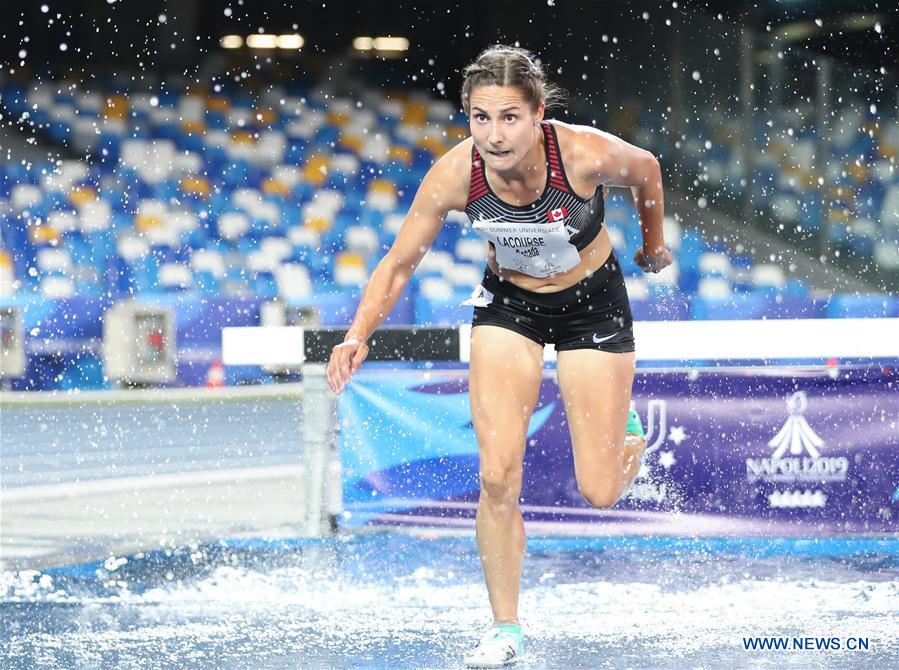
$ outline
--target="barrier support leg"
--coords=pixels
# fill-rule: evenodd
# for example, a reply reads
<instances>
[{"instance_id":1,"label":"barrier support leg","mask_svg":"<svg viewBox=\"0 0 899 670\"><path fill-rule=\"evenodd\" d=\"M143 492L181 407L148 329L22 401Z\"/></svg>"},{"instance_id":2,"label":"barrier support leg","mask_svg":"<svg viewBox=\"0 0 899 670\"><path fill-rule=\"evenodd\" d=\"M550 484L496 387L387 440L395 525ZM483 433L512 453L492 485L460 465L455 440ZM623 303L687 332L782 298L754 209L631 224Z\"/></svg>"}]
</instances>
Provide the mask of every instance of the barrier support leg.
<instances>
[{"instance_id":1,"label":"barrier support leg","mask_svg":"<svg viewBox=\"0 0 899 670\"><path fill-rule=\"evenodd\" d=\"M326 365L318 363L302 365L303 385L304 482L306 501L306 533L310 536L321 536L331 534L337 531L337 515L342 508L338 432L337 399L327 386L326 375Z\"/></svg>"}]
</instances>

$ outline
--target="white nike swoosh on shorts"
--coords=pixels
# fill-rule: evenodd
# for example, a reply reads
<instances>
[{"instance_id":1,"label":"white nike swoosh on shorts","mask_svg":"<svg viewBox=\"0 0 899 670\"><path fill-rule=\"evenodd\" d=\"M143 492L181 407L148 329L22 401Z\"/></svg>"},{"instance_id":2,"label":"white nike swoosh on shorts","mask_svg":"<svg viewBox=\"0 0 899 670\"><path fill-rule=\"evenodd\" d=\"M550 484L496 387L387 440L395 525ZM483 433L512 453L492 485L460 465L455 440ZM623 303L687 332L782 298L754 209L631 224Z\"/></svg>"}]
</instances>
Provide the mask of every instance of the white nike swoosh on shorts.
<instances>
[{"instance_id":1,"label":"white nike swoosh on shorts","mask_svg":"<svg viewBox=\"0 0 899 670\"><path fill-rule=\"evenodd\" d=\"M593 342L597 344L601 343L614 337L618 334L618 330L616 332L610 335L601 338L597 338L597 336L594 332L593 337Z\"/></svg>"}]
</instances>

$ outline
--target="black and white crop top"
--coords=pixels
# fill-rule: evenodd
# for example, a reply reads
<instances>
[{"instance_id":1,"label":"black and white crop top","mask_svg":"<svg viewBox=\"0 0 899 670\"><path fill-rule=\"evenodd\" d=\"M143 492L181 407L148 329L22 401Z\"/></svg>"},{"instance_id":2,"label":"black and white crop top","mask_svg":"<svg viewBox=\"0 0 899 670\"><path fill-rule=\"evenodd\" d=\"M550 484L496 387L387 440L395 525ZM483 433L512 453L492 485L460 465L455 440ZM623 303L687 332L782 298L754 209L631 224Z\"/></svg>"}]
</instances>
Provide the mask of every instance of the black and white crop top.
<instances>
[{"instance_id":1,"label":"black and white crop top","mask_svg":"<svg viewBox=\"0 0 899 670\"><path fill-rule=\"evenodd\" d=\"M465 211L472 223L473 228L492 243L496 252L496 260L500 266L538 277L545 277L571 269L580 262L579 251L587 247L601 230L604 219L604 189L600 185L590 199L584 199L576 194L568 181L561 158L556 131L552 124L544 121L541 126L544 133L547 168L547 180L543 192L535 202L521 206L509 204L498 198L487 182L484 163L476 147L472 147L471 177L468 202Z\"/></svg>"}]
</instances>

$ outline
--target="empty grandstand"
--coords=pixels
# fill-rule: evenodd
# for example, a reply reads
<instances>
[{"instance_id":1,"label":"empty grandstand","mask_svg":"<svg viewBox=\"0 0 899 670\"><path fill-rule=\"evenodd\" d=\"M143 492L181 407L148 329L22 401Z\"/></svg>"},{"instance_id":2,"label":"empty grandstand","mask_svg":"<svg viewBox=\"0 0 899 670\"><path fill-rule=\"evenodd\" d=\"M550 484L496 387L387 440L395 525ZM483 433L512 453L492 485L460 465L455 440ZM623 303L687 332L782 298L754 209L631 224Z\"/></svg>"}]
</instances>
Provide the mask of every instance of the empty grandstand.
<instances>
[{"instance_id":1,"label":"empty grandstand","mask_svg":"<svg viewBox=\"0 0 899 670\"><path fill-rule=\"evenodd\" d=\"M347 324L368 274L394 237L421 179L434 159L468 134L467 122L448 83L428 89L405 76L430 57L420 52L397 60L373 41L289 32L281 45L227 34L221 15L211 23L214 35L199 30L207 9L194 8L194 32L212 45L187 77L166 60L167 76L147 72L121 54L119 68L62 67L61 55L26 56L3 72L0 88L5 144L0 174L0 300L7 311L3 337L22 333L27 361L20 375L6 375L13 389L104 388L120 383L104 371L103 316L126 300L158 307L174 321L174 373L163 384L202 385L218 359L221 327L265 323L266 305L281 305L283 318L325 325ZM899 315L895 290L899 273L899 135L893 73L870 66L852 68L853 82L840 77L842 63L794 37L790 23L763 17L741 25L694 11L691 18L708 29L709 43L697 46L663 33L662 17L637 15L671 46L670 59L684 71L670 80L670 97L647 103L611 80L610 69L633 70L624 57L640 47L600 35L606 54L593 66L587 53L567 118L621 132L660 155L670 181L666 235L677 264L661 275L644 275L631 260L641 235L629 193L612 191L605 220L624 271L636 319L688 319L880 316ZM460 304L480 278L485 250L461 213L450 217L388 323L454 325L471 317ZM621 100L597 104L586 71L603 73L604 97L619 91ZM739 79L729 75L728 60L743 57L759 66ZM154 325L143 334L150 350L163 344L165 333ZM317 40L332 45L327 57L303 51ZM748 87L757 96L748 114L739 93ZM155 18L155 27L164 35L170 20Z\"/></svg>"}]
</instances>

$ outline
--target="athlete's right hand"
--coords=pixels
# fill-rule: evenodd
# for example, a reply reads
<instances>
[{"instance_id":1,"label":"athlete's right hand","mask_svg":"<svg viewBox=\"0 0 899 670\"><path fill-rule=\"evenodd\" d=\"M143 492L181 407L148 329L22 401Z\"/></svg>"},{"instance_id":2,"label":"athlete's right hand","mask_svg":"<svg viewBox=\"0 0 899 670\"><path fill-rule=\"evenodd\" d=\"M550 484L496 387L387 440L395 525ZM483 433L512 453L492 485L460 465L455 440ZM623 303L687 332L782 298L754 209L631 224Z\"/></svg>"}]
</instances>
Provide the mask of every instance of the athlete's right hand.
<instances>
[{"instance_id":1,"label":"athlete's right hand","mask_svg":"<svg viewBox=\"0 0 899 670\"><path fill-rule=\"evenodd\" d=\"M362 363L366 358L369 352L369 347L364 341L353 338L347 340L340 344L333 347L327 368L327 379L329 386L334 393L339 395L350 381L351 376L357 372Z\"/></svg>"}]
</instances>

